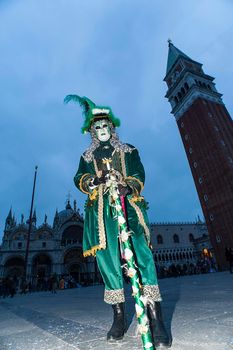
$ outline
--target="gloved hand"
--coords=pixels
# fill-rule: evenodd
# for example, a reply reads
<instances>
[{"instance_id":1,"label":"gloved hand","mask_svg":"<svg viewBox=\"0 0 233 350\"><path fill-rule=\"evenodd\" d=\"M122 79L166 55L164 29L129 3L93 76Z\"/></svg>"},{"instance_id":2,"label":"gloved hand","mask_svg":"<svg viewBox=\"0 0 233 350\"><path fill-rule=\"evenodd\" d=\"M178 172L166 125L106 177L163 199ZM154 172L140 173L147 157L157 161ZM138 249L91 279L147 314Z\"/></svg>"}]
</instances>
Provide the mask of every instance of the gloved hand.
<instances>
[{"instance_id":1,"label":"gloved hand","mask_svg":"<svg viewBox=\"0 0 233 350\"><path fill-rule=\"evenodd\" d=\"M94 184L92 185L98 186L98 185L106 183L108 176L109 172L105 170L103 171L102 172L102 173L101 177L97 177L97 176L95 177L92 183Z\"/></svg>"},{"instance_id":2,"label":"gloved hand","mask_svg":"<svg viewBox=\"0 0 233 350\"><path fill-rule=\"evenodd\" d=\"M132 192L131 186L130 188L128 185L124 186L121 184L119 184L118 187L119 195L125 197L128 195L130 195Z\"/></svg>"}]
</instances>

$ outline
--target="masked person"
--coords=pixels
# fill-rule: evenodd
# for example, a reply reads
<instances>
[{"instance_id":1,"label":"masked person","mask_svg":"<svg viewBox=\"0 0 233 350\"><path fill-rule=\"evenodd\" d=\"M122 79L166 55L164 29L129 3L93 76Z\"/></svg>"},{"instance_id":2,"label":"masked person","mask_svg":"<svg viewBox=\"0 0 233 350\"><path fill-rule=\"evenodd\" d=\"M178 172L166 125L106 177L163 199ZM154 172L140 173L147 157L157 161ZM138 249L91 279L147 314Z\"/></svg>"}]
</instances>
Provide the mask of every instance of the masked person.
<instances>
[{"instance_id":1,"label":"masked person","mask_svg":"<svg viewBox=\"0 0 233 350\"><path fill-rule=\"evenodd\" d=\"M170 340L163 323L161 309L161 299L153 257L150 247L150 236L149 225L146 210L147 205L141 194L144 186L145 174L137 149L131 145L122 143L114 130L120 125L120 121L113 114L111 108L107 107L97 106L88 98L75 95L69 95L64 99L65 103L72 101L79 103L83 109L85 120L82 129L83 133L89 132L91 136L91 144L81 157L78 170L74 178L75 186L88 196L85 206L85 215L83 239L83 256L96 256L98 266L105 286L104 301L112 305L114 316L113 324L107 335L107 340L117 340L122 339L126 330L126 324L124 312L125 299L123 285L122 264L119 240L119 229L115 211L110 198L107 184L110 172L115 176L120 196L124 196L128 228L131 233L131 240L140 276L140 282L143 294L147 299L147 314L150 322L150 326L155 348L166 348L170 346Z\"/></svg>"}]
</instances>

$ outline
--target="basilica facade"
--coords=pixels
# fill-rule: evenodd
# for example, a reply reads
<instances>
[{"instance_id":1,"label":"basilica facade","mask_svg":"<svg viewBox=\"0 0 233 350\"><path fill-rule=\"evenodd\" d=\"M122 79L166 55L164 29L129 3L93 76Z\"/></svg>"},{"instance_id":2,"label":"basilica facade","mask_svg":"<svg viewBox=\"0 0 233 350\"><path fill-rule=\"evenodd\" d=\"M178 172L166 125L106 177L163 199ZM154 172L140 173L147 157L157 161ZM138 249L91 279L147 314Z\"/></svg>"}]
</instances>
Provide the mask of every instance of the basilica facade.
<instances>
[{"instance_id":1,"label":"basilica facade","mask_svg":"<svg viewBox=\"0 0 233 350\"><path fill-rule=\"evenodd\" d=\"M45 216L44 222L38 226L35 210L32 219L32 228L28 253L27 274L27 279L34 280L40 278L46 278L54 274L58 276L72 276L79 283L84 284L99 283L101 279L97 266L95 258L91 257L83 258L82 242L84 219L76 205L76 201L72 204L68 201L65 208L61 212L56 211L52 226L47 221L47 216ZM195 222L177 223L157 223L151 224L151 234L152 248L156 266L168 266L172 264L184 264L191 263L195 264L202 254L205 252L212 255L212 248L210 244L206 224L199 219ZM25 258L27 243L28 228L29 224L22 215L20 223L17 223L10 210L5 223L5 228L1 247L0 248L0 277L15 276L19 278L23 276L25 267Z\"/></svg>"},{"instance_id":2,"label":"basilica facade","mask_svg":"<svg viewBox=\"0 0 233 350\"><path fill-rule=\"evenodd\" d=\"M77 282L82 283L98 278L98 276L95 259L91 257L84 260L82 253L83 218L76 206L76 200L73 206L68 201L64 210L55 213L53 225L48 224L46 215L43 225L37 226L35 210L32 219L32 231L30 237L30 241L28 257L27 272L28 278L32 280L38 278L45 278L55 274L58 276L65 275L71 275ZM27 242L28 228L28 222L24 222L23 215L20 223L17 224L11 210L6 219L4 234L0 252L0 273L1 277L10 276L15 276L19 277L23 276L25 265L25 258Z\"/></svg>"}]
</instances>

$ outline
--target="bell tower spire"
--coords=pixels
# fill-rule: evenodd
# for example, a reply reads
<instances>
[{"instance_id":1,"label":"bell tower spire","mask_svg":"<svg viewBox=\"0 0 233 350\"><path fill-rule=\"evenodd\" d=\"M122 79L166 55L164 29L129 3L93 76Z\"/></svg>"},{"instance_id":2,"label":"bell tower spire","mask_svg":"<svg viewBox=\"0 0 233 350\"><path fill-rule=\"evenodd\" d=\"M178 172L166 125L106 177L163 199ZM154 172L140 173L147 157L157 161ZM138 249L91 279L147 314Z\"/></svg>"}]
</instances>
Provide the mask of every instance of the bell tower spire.
<instances>
[{"instance_id":1,"label":"bell tower spire","mask_svg":"<svg viewBox=\"0 0 233 350\"><path fill-rule=\"evenodd\" d=\"M173 67L177 60L181 57L182 57L188 60L192 61L189 57L176 47L173 44L171 39L168 39L168 44L169 50L168 54L167 65L166 74L168 74Z\"/></svg>"},{"instance_id":2,"label":"bell tower spire","mask_svg":"<svg viewBox=\"0 0 233 350\"><path fill-rule=\"evenodd\" d=\"M192 59L176 47L169 41L169 47L167 63L166 75L164 79L168 86L168 90L165 97L167 97L172 107L171 113L174 114L175 118L178 120L195 100L199 98L204 98L215 103L223 104L221 97L222 95L216 89L213 77L204 73L202 68L202 64Z\"/></svg>"}]
</instances>

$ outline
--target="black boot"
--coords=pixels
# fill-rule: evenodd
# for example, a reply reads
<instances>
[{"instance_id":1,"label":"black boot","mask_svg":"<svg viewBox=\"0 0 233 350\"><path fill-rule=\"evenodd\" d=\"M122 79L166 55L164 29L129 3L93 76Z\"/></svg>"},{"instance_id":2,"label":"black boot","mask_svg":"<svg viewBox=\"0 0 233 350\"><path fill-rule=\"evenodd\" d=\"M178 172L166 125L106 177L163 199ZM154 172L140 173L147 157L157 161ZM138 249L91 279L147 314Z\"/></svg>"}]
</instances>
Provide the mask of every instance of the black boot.
<instances>
[{"instance_id":1,"label":"black boot","mask_svg":"<svg viewBox=\"0 0 233 350\"><path fill-rule=\"evenodd\" d=\"M111 341L112 340L119 340L123 338L124 334L126 331L126 324L124 312L124 303L119 303L112 305L114 316L113 323L111 328L107 334L107 340Z\"/></svg>"},{"instance_id":2,"label":"black boot","mask_svg":"<svg viewBox=\"0 0 233 350\"><path fill-rule=\"evenodd\" d=\"M161 306L160 302L149 301L147 305L148 315L153 342L153 344L156 349L157 350L162 349L166 349L170 347L171 347L171 341L169 337L163 322Z\"/></svg>"}]
</instances>

